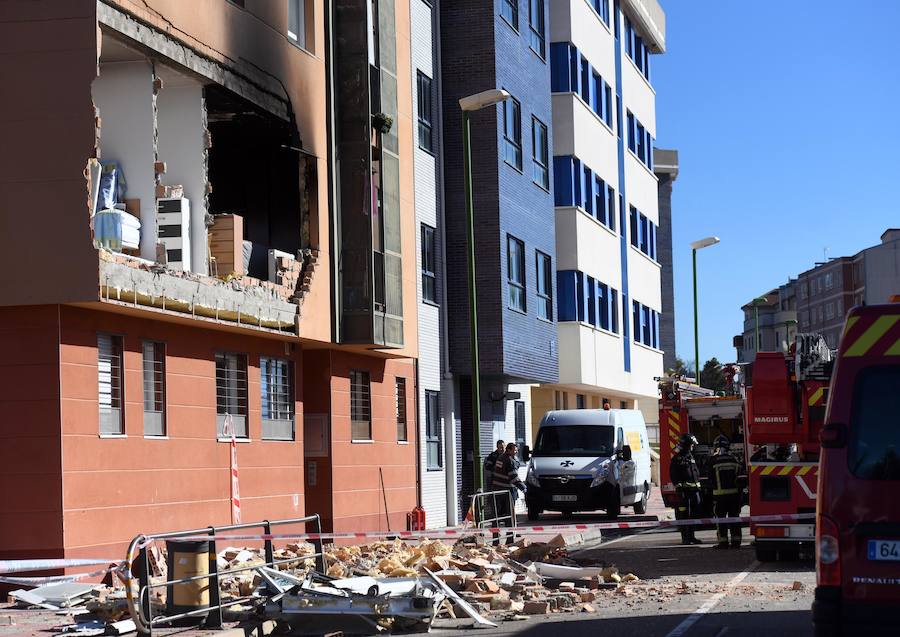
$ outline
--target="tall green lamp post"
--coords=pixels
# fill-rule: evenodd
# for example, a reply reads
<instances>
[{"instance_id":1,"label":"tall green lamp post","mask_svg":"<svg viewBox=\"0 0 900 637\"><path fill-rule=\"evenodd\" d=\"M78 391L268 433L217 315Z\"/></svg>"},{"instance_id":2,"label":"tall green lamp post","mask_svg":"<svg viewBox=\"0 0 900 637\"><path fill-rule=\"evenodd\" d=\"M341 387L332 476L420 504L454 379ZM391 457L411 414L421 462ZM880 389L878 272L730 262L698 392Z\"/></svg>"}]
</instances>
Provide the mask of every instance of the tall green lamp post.
<instances>
[{"instance_id":1,"label":"tall green lamp post","mask_svg":"<svg viewBox=\"0 0 900 637\"><path fill-rule=\"evenodd\" d=\"M699 345L698 310L697 261L697 251L701 249L720 243L720 239L715 236L710 236L690 243L692 250L693 276L694 325L694 338L695 360L696 383L701 385L700 370Z\"/></svg>"},{"instance_id":2,"label":"tall green lamp post","mask_svg":"<svg viewBox=\"0 0 900 637\"><path fill-rule=\"evenodd\" d=\"M511 97L507 91L500 89L492 89L460 99L459 104L462 111L464 163L465 197L467 222L468 274L468 290L470 314L472 414L473 422L473 481L475 493L483 488L480 454L480 380L477 322L476 283L473 198L471 155L471 134L470 113L503 102Z\"/></svg>"}]
</instances>

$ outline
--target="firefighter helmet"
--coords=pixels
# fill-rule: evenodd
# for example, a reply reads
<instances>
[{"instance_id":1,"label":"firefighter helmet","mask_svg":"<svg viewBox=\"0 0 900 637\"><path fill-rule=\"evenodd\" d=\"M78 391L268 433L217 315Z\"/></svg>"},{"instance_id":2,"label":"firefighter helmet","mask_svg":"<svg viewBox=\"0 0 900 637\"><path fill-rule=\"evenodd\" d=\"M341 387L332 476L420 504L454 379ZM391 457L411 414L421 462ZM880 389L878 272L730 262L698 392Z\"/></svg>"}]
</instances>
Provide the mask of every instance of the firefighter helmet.
<instances>
[{"instance_id":1,"label":"firefighter helmet","mask_svg":"<svg viewBox=\"0 0 900 637\"><path fill-rule=\"evenodd\" d=\"M697 438L693 434L689 433L684 433L680 438L679 443L682 448L688 448L691 446L697 446L698 442Z\"/></svg>"},{"instance_id":2,"label":"firefighter helmet","mask_svg":"<svg viewBox=\"0 0 900 637\"><path fill-rule=\"evenodd\" d=\"M713 442L713 452L725 452L730 451L730 442L728 438L724 435L719 435Z\"/></svg>"}]
</instances>

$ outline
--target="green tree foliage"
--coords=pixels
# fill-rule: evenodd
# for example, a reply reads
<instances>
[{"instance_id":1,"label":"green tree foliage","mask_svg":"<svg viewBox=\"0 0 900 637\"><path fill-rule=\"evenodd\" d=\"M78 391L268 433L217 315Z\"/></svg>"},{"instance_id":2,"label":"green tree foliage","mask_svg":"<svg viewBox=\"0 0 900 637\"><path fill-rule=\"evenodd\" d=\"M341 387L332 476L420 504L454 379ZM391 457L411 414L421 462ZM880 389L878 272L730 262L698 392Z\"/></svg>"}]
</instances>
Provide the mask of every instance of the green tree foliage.
<instances>
[{"instance_id":1,"label":"green tree foliage","mask_svg":"<svg viewBox=\"0 0 900 637\"><path fill-rule=\"evenodd\" d=\"M667 371L667 375L676 377L687 376L693 376L693 372L689 369L684 360L676 356L674 365Z\"/></svg>"},{"instance_id":2,"label":"green tree foliage","mask_svg":"<svg viewBox=\"0 0 900 637\"><path fill-rule=\"evenodd\" d=\"M701 385L706 388L716 391L725 391L726 387L726 381L721 364L714 356L704 364L701 374Z\"/></svg>"}]
</instances>

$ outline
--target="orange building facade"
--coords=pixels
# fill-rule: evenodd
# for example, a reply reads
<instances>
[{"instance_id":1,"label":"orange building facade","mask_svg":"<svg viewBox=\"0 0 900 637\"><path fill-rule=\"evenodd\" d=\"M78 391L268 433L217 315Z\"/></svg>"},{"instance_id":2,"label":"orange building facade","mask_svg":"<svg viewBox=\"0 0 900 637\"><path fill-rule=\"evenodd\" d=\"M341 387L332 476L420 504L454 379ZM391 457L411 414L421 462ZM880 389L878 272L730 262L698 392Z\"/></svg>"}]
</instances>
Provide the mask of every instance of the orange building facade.
<instances>
[{"instance_id":1,"label":"orange building facade","mask_svg":"<svg viewBox=\"0 0 900 637\"><path fill-rule=\"evenodd\" d=\"M242 520L283 519L318 513L326 530L405 528L407 512L417 505L415 246L412 183L411 86L401 81L391 99L379 105L394 123L391 131L362 131L360 144L371 145L375 178L359 186L372 196L354 212L374 229L377 218L390 224L386 248L340 228L353 211L335 195L337 164L329 101L335 81L326 61L334 55L330 2L74 0L64 3L41 0L0 6L4 73L20 100L4 100L0 128L6 150L0 162L0 423L0 558L119 557L132 536L145 533L228 524L232 519L229 423L237 433ZM381 61L384 74L409 78L409 10L398 3L394 14L380 12L380 33L394 36L395 65ZM352 287L345 280L350 253L363 258ZM111 189L106 179L112 161L124 179Z\"/></svg>"}]
</instances>

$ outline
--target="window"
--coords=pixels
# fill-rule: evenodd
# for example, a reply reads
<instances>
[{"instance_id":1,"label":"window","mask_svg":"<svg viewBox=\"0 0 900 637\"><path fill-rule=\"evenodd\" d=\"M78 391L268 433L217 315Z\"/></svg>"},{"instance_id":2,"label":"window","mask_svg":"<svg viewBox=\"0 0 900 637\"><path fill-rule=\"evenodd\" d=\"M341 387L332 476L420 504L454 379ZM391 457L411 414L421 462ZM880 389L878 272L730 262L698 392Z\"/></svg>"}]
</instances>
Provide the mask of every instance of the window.
<instances>
[{"instance_id":1,"label":"window","mask_svg":"<svg viewBox=\"0 0 900 637\"><path fill-rule=\"evenodd\" d=\"M521 459L524 451L524 447L526 443L526 426L525 401L514 401L514 408L515 439L518 449L519 458Z\"/></svg>"},{"instance_id":2,"label":"window","mask_svg":"<svg viewBox=\"0 0 900 637\"><path fill-rule=\"evenodd\" d=\"M511 235L507 235L508 267L508 303L509 307L517 311L526 312L525 286L525 272L524 243Z\"/></svg>"},{"instance_id":3,"label":"window","mask_svg":"<svg viewBox=\"0 0 900 637\"><path fill-rule=\"evenodd\" d=\"M520 171L522 170L522 149L521 126L521 113L520 104L516 99L512 98L503 102L504 144L504 158L506 162Z\"/></svg>"},{"instance_id":4,"label":"window","mask_svg":"<svg viewBox=\"0 0 900 637\"><path fill-rule=\"evenodd\" d=\"M403 442L408 441L407 418L406 378L401 377L395 377L395 384L396 417L397 433L397 440Z\"/></svg>"},{"instance_id":5,"label":"window","mask_svg":"<svg viewBox=\"0 0 900 637\"><path fill-rule=\"evenodd\" d=\"M419 147L429 152L433 152L433 104L432 79L418 70L417 75L418 130L419 140Z\"/></svg>"},{"instance_id":6,"label":"window","mask_svg":"<svg viewBox=\"0 0 900 637\"><path fill-rule=\"evenodd\" d=\"M568 401L568 393L566 392L562 392L562 409L566 410L569 408Z\"/></svg>"},{"instance_id":7,"label":"window","mask_svg":"<svg viewBox=\"0 0 900 637\"><path fill-rule=\"evenodd\" d=\"M618 293L616 289L579 271L569 270L557 272L557 317L560 322L572 321L587 322L594 327L618 334Z\"/></svg>"},{"instance_id":8,"label":"window","mask_svg":"<svg viewBox=\"0 0 900 637\"><path fill-rule=\"evenodd\" d=\"M582 56L580 63L581 74L580 81L580 85L581 89L580 94L583 101L589 106L591 105L591 79L592 75L591 66L588 60Z\"/></svg>"},{"instance_id":9,"label":"window","mask_svg":"<svg viewBox=\"0 0 900 637\"><path fill-rule=\"evenodd\" d=\"M646 166L652 169L652 148L653 138L640 121L628 110L626 118L626 123L628 130L628 149Z\"/></svg>"},{"instance_id":10,"label":"window","mask_svg":"<svg viewBox=\"0 0 900 637\"><path fill-rule=\"evenodd\" d=\"M586 404L585 395L581 394L576 394L576 409L586 409Z\"/></svg>"},{"instance_id":11,"label":"window","mask_svg":"<svg viewBox=\"0 0 900 637\"><path fill-rule=\"evenodd\" d=\"M548 130L546 125L536 118L532 116L532 123L533 177L534 182L546 190L549 190L549 159L548 136Z\"/></svg>"},{"instance_id":12,"label":"window","mask_svg":"<svg viewBox=\"0 0 900 637\"><path fill-rule=\"evenodd\" d=\"M554 170L554 205L558 207L579 207L615 232L615 191L595 172L575 156L554 156L553 160Z\"/></svg>"},{"instance_id":13,"label":"window","mask_svg":"<svg viewBox=\"0 0 900 637\"><path fill-rule=\"evenodd\" d=\"M538 317L549 321L553 321L552 284L552 274L551 257L539 251L536 252L537 294L538 299L537 308Z\"/></svg>"},{"instance_id":14,"label":"window","mask_svg":"<svg viewBox=\"0 0 900 637\"><path fill-rule=\"evenodd\" d=\"M349 375L350 387L351 431L351 440L367 441L372 439L370 389L370 375L367 371L351 370Z\"/></svg>"},{"instance_id":15,"label":"window","mask_svg":"<svg viewBox=\"0 0 900 637\"><path fill-rule=\"evenodd\" d=\"M291 360L261 357L260 361L261 383L261 394L262 438L270 440L294 440L295 434L295 408L293 380L293 364Z\"/></svg>"},{"instance_id":16,"label":"window","mask_svg":"<svg viewBox=\"0 0 900 637\"><path fill-rule=\"evenodd\" d=\"M554 391L554 407L556 411L562 409L562 392L558 391Z\"/></svg>"},{"instance_id":17,"label":"window","mask_svg":"<svg viewBox=\"0 0 900 637\"><path fill-rule=\"evenodd\" d=\"M609 26L610 17L609 8L609 0L593 0L594 7L597 12L600 16L604 23Z\"/></svg>"},{"instance_id":18,"label":"window","mask_svg":"<svg viewBox=\"0 0 900 637\"><path fill-rule=\"evenodd\" d=\"M634 206L630 206L630 241L631 245L652 259L656 260L656 255L657 233L658 227L643 214L638 211Z\"/></svg>"},{"instance_id":19,"label":"window","mask_svg":"<svg viewBox=\"0 0 900 637\"><path fill-rule=\"evenodd\" d=\"M800 285L800 298L802 299L806 299L808 295L808 292L806 283L804 283Z\"/></svg>"},{"instance_id":20,"label":"window","mask_svg":"<svg viewBox=\"0 0 900 637\"><path fill-rule=\"evenodd\" d=\"M306 0L288 0L288 29L287 33L288 39L302 48L306 48Z\"/></svg>"},{"instance_id":21,"label":"window","mask_svg":"<svg viewBox=\"0 0 900 637\"><path fill-rule=\"evenodd\" d=\"M649 307L644 305L637 301L633 301L632 311L633 333L634 341L655 349L659 349L659 313Z\"/></svg>"},{"instance_id":22,"label":"window","mask_svg":"<svg viewBox=\"0 0 900 637\"><path fill-rule=\"evenodd\" d=\"M633 114L628 110L626 117L626 123L628 131L628 147L632 152L636 152L635 125L635 119Z\"/></svg>"},{"instance_id":23,"label":"window","mask_svg":"<svg viewBox=\"0 0 900 637\"><path fill-rule=\"evenodd\" d=\"M900 368L893 366L881 366L863 370L856 380L853 397L853 414L850 420L854 425L850 428L849 453L849 466L854 475L865 480L900 480L900 430L895 426L897 414L900 410Z\"/></svg>"},{"instance_id":24,"label":"window","mask_svg":"<svg viewBox=\"0 0 900 637\"><path fill-rule=\"evenodd\" d=\"M123 400L123 344L122 337L105 334L98 334L99 430L101 434L125 435Z\"/></svg>"},{"instance_id":25,"label":"window","mask_svg":"<svg viewBox=\"0 0 900 637\"><path fill-rule=\"evenodd\" d=\"M421 257L422 279L422 294L423 300L432 303L437 303L435 263L436 259L436 252L435 229L422 223L421 230Z\"/></svg>"},{"instance_id":26,"label":"window","mask_svg":"<svg viewBox=\"0 0 900 637\"><path fill-rule=\"evenodd\" d=\"M531 47L543 60L546 54L545 33L545 4L544 0L529 0L529 19Z\"/></svg>"},{"instance_id":27,"label":"window","mask_svg":"<svg viewBox=\"0 0 900 637\"><path fill-rule=\"evenodd\" d=\"M248 438L247 417L248 413L247 366L246 356L242 354L221 352L216 354L216 389L217 411L217 437L230 437L232 432L225 431L226 417L230 415L233 425L233 433L236 438Z\"/></svg>"},{"instance_id":28,"label":"window","mask_svg":"<svg viewBox=\"0 0 900 637\"><path fill-rule=\"evenodd\" d=\"M518 0L501 0L501 16L509 23L511 27L517 31L519 27L518 18L519 17L518 10Z\"/></svg>"},{"instance_id":29,"label":"window","mask_svg":"<svg viewBox=\"0 0 900 637\"><path fill-rule=\"evenodd\" d=\"M440 421L439 400L439 392L425 390L425 419L426 457L427 469L432 470L438 470L443 468L442 437L442 433Z\"/></svg>"},{"instance_id":30,"label":"window","mask_svg":"<svg viewBox=\"0 0 900 637\"><path fill-rule=\"evenodd\" d=\"M830 302L825 305L825 317L828 321L835 317L835 307L833 302Z\"/></svg>"},{"instance_id":31,"label":"window","mask_svg":"<svg viewBox=\"0 0 900 637\"><path fill-rule=\"evenodd\" d=\"M646 79L650 79L649 57L650 55L649 48L644 44L643 39L635 30L629 18L625 16L625 46L626 52L635 64L639 71Z\"/></svg>"},{"instance_id":32,"label":"window","mask_svg":"<svg viewBox=\"0 0 900 637\"><path fill-rule=\"evenodd\" d=\"M144 436L166 436L165 411L165 347L163 343L148 341L142 341L143 367Z\"/></svg>"},{"instance_id":33,"label":"window","mask_svg":"<svg viewBox=\"0 0 900 637\"><path fill-rule=\"evenodd\" d=\"M824 285L826 290L831 290L834 286L834 274L831 272L824 274Z\"/></svg>"}]
</instances>

